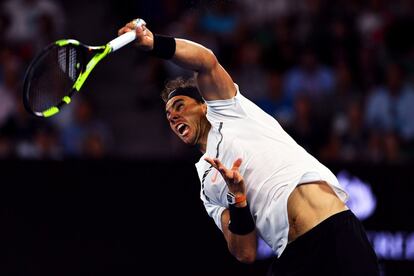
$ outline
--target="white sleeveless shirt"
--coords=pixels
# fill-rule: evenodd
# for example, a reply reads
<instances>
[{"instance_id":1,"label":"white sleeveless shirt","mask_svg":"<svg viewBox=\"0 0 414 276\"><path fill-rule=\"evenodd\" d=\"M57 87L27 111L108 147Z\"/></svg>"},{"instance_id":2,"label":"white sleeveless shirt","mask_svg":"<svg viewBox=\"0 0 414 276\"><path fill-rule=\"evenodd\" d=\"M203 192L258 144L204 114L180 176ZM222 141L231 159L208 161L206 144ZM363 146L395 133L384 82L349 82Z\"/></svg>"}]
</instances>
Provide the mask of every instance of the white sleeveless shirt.
<instances>
[{"instance_id":1,"label":"white sleeveless shirt","mask_svg":"<svg viewBox=\"0 0 414 276\"><path fill-rule=\"evenodd\" d=\"M240 169L241 174L244 178L250 210L256 224L257 233L273 250L275 254L279 257L287 245L289 228L287 209L287 201L290 194L298 184L303 183L322 180L327 182L333 189L340 199L345 202L349 196L340 186L334 174L296 143L282 128L277 121L237 91L236 96L231 99L211 101L206 101L207 107L207 118L212 126L208 135L206 152L195 165L201 182L201 197L207 212L214 220L217 226L221 229L221 213L228 207L226 196L228 189L222 176L203 159L207 157L217 157L228 169L238 157L243 159Z\"/></svg>"}]
</instances>

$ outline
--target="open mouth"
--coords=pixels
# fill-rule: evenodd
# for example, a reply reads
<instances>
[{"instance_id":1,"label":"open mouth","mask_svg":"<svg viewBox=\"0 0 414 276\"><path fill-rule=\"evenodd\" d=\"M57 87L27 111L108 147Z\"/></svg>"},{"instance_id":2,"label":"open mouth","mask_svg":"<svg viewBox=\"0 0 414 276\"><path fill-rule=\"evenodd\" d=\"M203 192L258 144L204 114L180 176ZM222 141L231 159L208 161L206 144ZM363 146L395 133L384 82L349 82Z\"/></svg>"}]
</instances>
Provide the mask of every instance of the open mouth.
<instances>
[{"instance_id":1,"label":"open mouth","mask_svg":"<svg viewBox=\"0 0 414 276\"><path fill-rule=\"evenodd\" d=\"M184 136L188 134L189 130L189 129L188 125L184 124L185 123L181 123L176 126L176 128L177 132L181 135L179 136Z\"/></svg>"}]
</instances>

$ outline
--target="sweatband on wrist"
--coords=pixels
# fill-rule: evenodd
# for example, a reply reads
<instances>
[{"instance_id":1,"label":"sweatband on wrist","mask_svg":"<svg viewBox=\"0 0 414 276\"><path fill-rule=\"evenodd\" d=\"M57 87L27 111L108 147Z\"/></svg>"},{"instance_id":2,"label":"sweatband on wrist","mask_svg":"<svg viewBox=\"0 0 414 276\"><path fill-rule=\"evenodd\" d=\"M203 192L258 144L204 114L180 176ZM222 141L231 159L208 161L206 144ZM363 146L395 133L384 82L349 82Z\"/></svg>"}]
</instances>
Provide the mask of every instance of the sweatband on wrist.
<instances>
[{"instance_id":1,"label":"sweatband on wrist","mask_svg":"<svg viewBox=\"0 0 414 276\"><path fill-rule=\"evenodd\" d=\"M255 229L255 223L249 209L248 205L244 207L237 207L233 205L229 205L230 220L229 225L229 229L232 233L240 235L245 235L251 232Z\"/></svg>"},{"instance_id":2,"label":"sweatband on wrist","mask_svg":"<svg viewBox=\"0 0 414 276\"><path fill-rule=\"evenodd\" d=\"M153 49L148 53L152 55L152 56L164 59L170 59L174 56L176 49L176 42L174 38L173 37L165 36L154 34L153 43Z\"/></svg>"}]
</instances>

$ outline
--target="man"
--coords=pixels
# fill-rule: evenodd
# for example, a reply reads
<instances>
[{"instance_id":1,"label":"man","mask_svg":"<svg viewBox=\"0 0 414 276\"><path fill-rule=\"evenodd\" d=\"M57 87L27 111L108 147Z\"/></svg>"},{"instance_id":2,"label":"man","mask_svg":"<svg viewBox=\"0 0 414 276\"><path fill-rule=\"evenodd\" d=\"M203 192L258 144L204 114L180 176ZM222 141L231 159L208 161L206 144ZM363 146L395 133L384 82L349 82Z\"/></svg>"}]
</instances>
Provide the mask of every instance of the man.
<instances>
[{"instance_id":1,"label":"man","mask_svg":"<svg viewBox=\"0 0 414 276\"><path fill-rule=\"evenodd\" d=\"M184 68L192 70L196 73L195 81L179 79L169 82L163 92L163 98L166 102L166 116L174 133L186 144L197 146L203 154L196 166L201 183L201 198L208 213L223 233L231 253L241 262L252 263L256 258L257 237L262 238L273 250L277 257L269 271L270 275L379 275L376 258L360 223L344 204L347 196L332 173L301 147L284 131L274 118L268 115L241 94L238 87L210 50L196 43L187 40L155 35L145 26L139 26L136 19L119 30L119 35L129 31L136 31L138 47L156 57L167 59Z\"/></svg>"}]
</instances>

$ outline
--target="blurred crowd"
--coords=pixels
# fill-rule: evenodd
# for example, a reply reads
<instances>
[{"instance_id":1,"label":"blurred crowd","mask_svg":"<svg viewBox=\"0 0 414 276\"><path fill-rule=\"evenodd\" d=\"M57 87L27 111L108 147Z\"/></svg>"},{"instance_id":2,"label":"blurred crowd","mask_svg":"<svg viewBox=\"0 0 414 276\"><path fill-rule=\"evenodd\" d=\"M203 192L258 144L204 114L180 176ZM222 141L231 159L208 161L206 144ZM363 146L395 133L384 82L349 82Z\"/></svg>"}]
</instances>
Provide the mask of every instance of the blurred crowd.
<instances>
[{"instance_id":1,"label":"blurred crowd","mask_svg":"<svg viewBox=\"0 0 414 276\"><path fill-rule=\"evenodd\" d=\"M410 34L414 27L414 2L407 0L382 1L378 0L357 1L353 0L302 0L174 1L161 0L148 3L137 1L133 6L136 10L113 9L122 23L140 10L146 11L143 16L156 32L194 40L212 49L238 85L242 94L249 98L277 120L293 138L307 150L322 160L332 162L381 162L398 163L414 160L414 37ZM81 100L67 116L46 122L33 119L23 110L21 102L21 83L24 71L35 53L65 28L65 15L58 2L45 0L9 0L2 4L0 16L0 158L61 159L65 157L98 158L112 155L116 151L109 126L92 115L92 104L85 99ZM142 86L154 91L162 86L166 78L173 78L180 75L191 77L191 73L165 62L145 57L139 66L151 69ZM159 109L159 93L150 92L145 100L146 108Z\"/></svg>"},{"instance_id":2,"label":"blurred crowd","mask_svg":"<svg viewBox=\"0 0 414 276\"><path fill-rule=\"evenodd\" d=\"M93 119L92 104L85 99L79 98L75 105L59 116L50 120L37 119L27 113L23 106L22 99L22 91L24 75L27 68L33 57L41 51L45 46L61 37L65 24L66 13L60 3L52 0L10 0L0 3L0 159L44 159L61 160L65 158L101 158L106 155L107 141L110 134L106 126Z\"/></svg>"}]
</instances>

